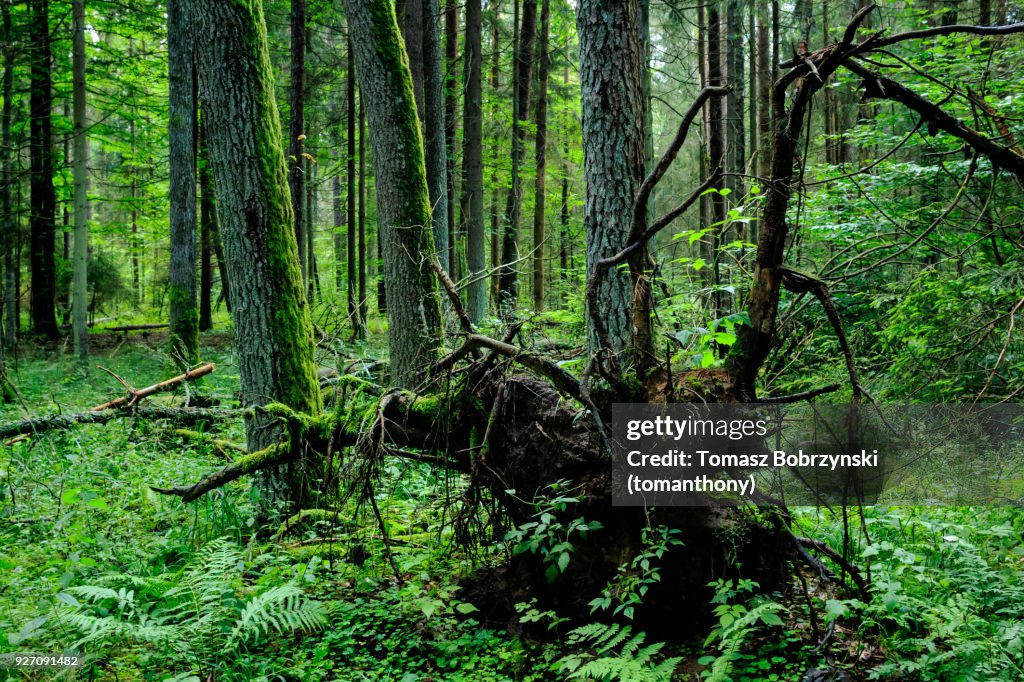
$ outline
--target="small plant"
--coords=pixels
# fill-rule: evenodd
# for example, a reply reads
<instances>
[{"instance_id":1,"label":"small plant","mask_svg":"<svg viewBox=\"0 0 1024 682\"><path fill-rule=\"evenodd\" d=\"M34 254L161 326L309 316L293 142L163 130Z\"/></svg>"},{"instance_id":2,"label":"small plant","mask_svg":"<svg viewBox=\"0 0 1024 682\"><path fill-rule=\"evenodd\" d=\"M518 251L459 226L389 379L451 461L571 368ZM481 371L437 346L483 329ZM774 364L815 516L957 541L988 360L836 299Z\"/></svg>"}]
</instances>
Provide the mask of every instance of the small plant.
<instances>
[{"instance_id":1,"label":"small plant","mask_svg":"<svg viewBox=\"0 0 1024 682\"><path fill-rule=\"evenodd\" d=\"M103 575L94 585L71 586L56 596L62 608L61 621L80 635L73 647L93 650L140 646L139 656L148 657L147 668L187 669L205 679L210 676L245 646L257 643L273 631L280 633L319 629L327 624L326 613L319 603L303 598L303 591L291 581L247 595L240 582L244 564L239 548L226 540L218 539L207 544L199 557L179 575L151 578L120 574Z\"/></svg>"},{"instance_id":2,"label":"small plant","mask_svg":"<svg viewBox=\"0 0 1024 682\"><path fill-rule=\"evenodd\" d=\"M745 594L752 594L759 585L754 581L742 579L735 583L731 580L720 579L708 584L716 590L711 602L717 605L713 610L718 622L704 642L705 647L717 642L719 651L718 655L707 655L699 659L700 664L710 666L701 675L710 682L727 682L740 655L740 651L750 635L760 626L782 626L783 622L778 614L786 610L781 604L755 597L740 597Z\"/></svg>"},{"instance_id":3,"label":"small plant","mask_svg":"<svg viewBox=\"0 0 1024 682\"><path fill-rule=\"evenodd\" d=\"M664 643L645 644L646 634L642 632L633 633L630 625L592 623L570 631L568 643L583 650L564 657L558 661L558 670L568 673L568 679L632 682L668 682L682 658L672 657L657 661L658 655L664 647Z\"/></svg>"},{"instance_id":4,"label":"small plant","mask_svg":"<svg viewBox=\"0 0 1024 682\"><path fill-rule=\"evenodd\" d=\"M536 511L533 516L536 520L525 523L508 532L505 537L506 542L514 543L512 550L513 556L527 552L539 553L547 565L545 574L548 582L552 582L568 568L575 547L572 541L573 535L580 535L602 528L602 524L595 521L588 522L580 517L565 524L557 516L579 502L579 498L559 492L568 489L568 482L559 481L547 487L552 495L540 497L531 504Z\"/></svg>"},{"instance_id":5,"label":"small plant","mask_svg":"<svg viewBox=\"0 0 1024 682\"><path fill-rule=\"evenodd\" d=\"M616 616L620 614L629 619L633 618L635 609L642 601L651 586L661 580L660 569L656 562L660 560L668 550L675 546L680 546L685 544L676 537L680 532L676 529L670 529L664 526L653 528L648 527L643 530L643 550L627 564L619 565L617 577L605 587L601 596L591 601L592 613L598 610L607 610L617 603L612 613Z\"/></svg>"}]
</instances>

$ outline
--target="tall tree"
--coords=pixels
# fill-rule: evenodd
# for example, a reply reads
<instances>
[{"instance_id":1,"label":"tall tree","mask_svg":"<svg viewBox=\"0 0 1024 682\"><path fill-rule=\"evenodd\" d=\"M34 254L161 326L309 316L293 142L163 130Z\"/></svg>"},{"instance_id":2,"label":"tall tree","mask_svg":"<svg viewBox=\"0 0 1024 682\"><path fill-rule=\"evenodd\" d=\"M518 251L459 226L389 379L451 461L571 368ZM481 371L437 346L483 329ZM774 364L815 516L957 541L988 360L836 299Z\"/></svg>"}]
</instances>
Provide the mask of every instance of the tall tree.
<instances>
[{"instance_id":1,"label":"tall tree","mask_svg":"<svg viewBox=\"0 0 1024 682\"><path fill-rule=\"evenodd\" d=\"M52 58L49 22L49 0L29 0L31 26L30 37L33 48L30 70L30 216L31 243L30 247L31 285L31 309L33 328L37 333L53 338L59 336L55 312L56 297L55 260L55 220L56 200L53 182L54 173L51 117L53 105L52 85Z\"/></svg>"},{"instance_id":2,"label":"tall tree","mask_svg":"<svg viewBox=\"0 0 1024 682\"><path fill-rule=\"evenodd\" d=\"M545 259L544 255L545 229L546 167L548 83L550 60L548 52L548 43L550 28L550 0L542 0L540 28L537 40L537 58L538 64L536 120L535 159L536 166L535 189L535 204L533 228L533 302L535 310L540 311L544 308Z\"/></svg>"},{"instance_id":3,"label":"tall tree","mask_svg":"<svg viewBox=\"0 0 1024 682\"><path fill-rule=\"evenodd\" d=\"M290 28L291 50L290 73L290 106L289 147L290 169L289 180L294 218L294 227L299 252L300 266L304 283L308 282L308 255L305 226L305 185L306 179L304 171L305 85L306 80L305 51L306 27L306 0L291 0Z\"/></svg>"},{"instance_id":4,"label":"tall tree","mask_svg":"<svg viewBox=\"0 0 1024 682\"><path fill-rule=\"evenodd\" d=\"M356 254L357 232L356 210L357 206L356 185L356 130L357 126L356 111L356 78L353 45L350 33L348 45L347 110L347 196L347 310L354 337L362 336L362 321L360 317L357 296L357 265Z\"/></svg>"},{"instance_id":5,"label":"tall tree","mask_svg":"<svg viewBox=\"0 0 1024 682\"><path fill-rule=\"evenodd\" d=\"M199 331L206 331L213 328L212 311L213 269L213 261L216 248L215 243L219 238L216 223L216 212L213 191L213 183L206 140L208 133L206 124L200 121L199 130L198 176L200 195L200 255L201 259L200 272L200 282Z\"/></svg>"},{"instance_id":6,"label":"tall tree","mask_svg":"<svg viewBox=\"0 0 1024 682\"><path fill-rule=\"evenodd\" d=\"M429 260L435 252L431 222L430 197L425 178L423 143L416 110L408 61L390 0L346 0L351 31L362 38L354 42L357 72L366 110L374 162L378 211L378 228L382 239L389 328L389 353L392 383L401 387L413 387L436 356L439 343L441 320L436 276Z\"/></svg>"},{"instance_id":7,"label":"tall tree","mask_svg":"<svg viewBox=\"0 0 1024 682\"><path fill-rule=\"evenodd\" d=\"M73 159L74 201L74 244L72 296L74 350L77 361L84 366L88 359L87 272L89 231L87 219L87 203L88 141L86 135L86 65L85 42L85 0L72 0L73 69L73 134L74 138Z\"/></svg>"},{"instance_id":8,"label":"tall tree","mask_svg":"<svg viewBox=\"0 0 1024 682\"><path fill-rule=\"evenodd\" d=\"M525 149L525 124L528 120L529 108L529 96L534 55L537 9L537 0L523 0L521 22L517 22L513 80L513 120L510 146L511 178L504 217L504 226L502 242L502 268L499 283L500 305L506 312L514 308L518 297L518 285L517 268L512 265L519 258L519 229L522 201L522 189L521 170Z\"/></svg>"},{"instance_id":9,"label":"tall tree","mask_svg":"<svg viewBox=\"0 0 1024 682\"><path fill-rule=\"evenodd\" d=\"M447 208L448 258L447 269L455 279L461 279L458 253L456 247L456 206L455 160L454 162L457 125L458 84L457 79L459 0L446 0L444 17L445 23L445 66L447 74L444 84L445 110L445 133L447 192Z\"/></svg>"},{"instance_id":10,"label":"tall tree","mask_svg":"<svg viewBox=\"0 0 1024 682\"><path fill-rule=\"evenodd\" d=\"M167 0L169 100L169 150L170 260L168 293L169 299L171 348L176 360L187 365L198 361L198 321L196 275L196 188L195 157L195 90L192 40L194 33L189 22L188 4L192 0Z\"/></svg>"},{"instance_id":11,"label":"tall tree","mask_svg":"<svg viewBox=\"0 0 1024 682\"><path fill-rule=\"evenodd\" d=\"M293 410L317 415L322 409L313 353L313 331L302 281L288 183L288 168L280 142L282 131L274 95L274 74L270 60L261 0L191 0L191 9L204 118L209 124L209 154L216 186L217 207L227 268L232 284L233 313L242 402L248 405L279 401ZM289 511L310 505L309 478L317 464L299 456L294 461L261 473L256 480L264 513L280 508ZM247 419L248 448L253 452L275 443L279 437L274 418L258 412Z\"/></svg>"},{"instance_id":12,"label":"tall tree","mask_svg":"<svg viewBox=\"0 0 1024 682\"><path fill-rule=\"evenodd\" d=\"M727 8L727 19L726 62L729 82L732 88L726 100L727 114L726 139L727 159L726 167L729 174L726 185L734 192L735 197L741 197L744 192L743 175L746 163L745 128L745 91L746 79L744 63L745 49L743 14L746 3L742 0L729 0Z\"/></svg>"},{"instance_id":13,"label":"tall tree","mask_svg":"<svg viewBox=\"0 0 1024 682\"><path fill-rule=\"evenodd\" d=\"M445 144L445 129L444 72L440 37L442 17L438 0L402 0L398 4L398 18L407 53L419 119L422 123L428 186L433 220L434 241L438 257L443 267L447 268L449 247L448 243L447 154Z\"/></svg>"},{"instance_id":14,"label":"tall tree","mask_svg":"<svg viewBox=\"0 0 1024 682\"><path fill-rule=\"evenodd\" d=\"M3 59L3 76L0 85L0 97L4 98L0 115L0 215L2 219L0 226L0 248L3 252L4 273L3 316L3 340L10 346L17 342L18 328L17 301L15 281L15 269L19 266L15 258L17 242L12 190L15 181L14 164L14 154L11 131L13 115L12 103L15 59L14 36L11 14L11 0L0 0L0 28L3 38L0 49Z\"/></svg>"},{"instance_id":15,"label":"tall tree","mask_svg":"<svg viewBox=\"0 0 1024 682\"><path fill-rule=\"evenodd\" d=\"M466 0L465 10L464 85L463 124L463 181L462 188L465 198L466 249L470 281L467 293L467 312L473 322L480 322L487 314L486 247L486 237L484 229L484 190L482 128L483 120L482 81L482 13L481 0Z\"/></svg>"},{"instance_id":16,"label":"tall tree","mask_svg":"<svg viewBox=\"0 0 1024 682\"><path fill-rule=\"evenodd\" d=\"M359 157L358 180L358 197L359 287L359 316L364 325L368 316L366 242L366 129L365 110L362 97L360 95L358 116L359 122L359 140L358 151Z\"/></svg>"},{"instance_id":17,"label":"tall tree","mask_svg":"<svg viewBox=\"0 0 1024 682\"><path fill-rule=\"evenodd\" d=\"M586 197L584 219L588 271L592 271L596 262L614 255L626 245L633 218L633 200L642 180L644 161L642 78L643 51L639 40L637 0L581 0L577 16L577 27L580 43L580 70L584 160L586 179ZM602 304L601 315L610 347L598 349L619 357L624 367L633 363L634 293L637 284L641 284L648 257L646 249L638 249L629 261L630 273L616 267L608 272L597 294ZM599 332L594 327L595 311L589 310L592 346L599 345ZM643 311L642 300L636 310Z\"/></svg>"}]
</instances>

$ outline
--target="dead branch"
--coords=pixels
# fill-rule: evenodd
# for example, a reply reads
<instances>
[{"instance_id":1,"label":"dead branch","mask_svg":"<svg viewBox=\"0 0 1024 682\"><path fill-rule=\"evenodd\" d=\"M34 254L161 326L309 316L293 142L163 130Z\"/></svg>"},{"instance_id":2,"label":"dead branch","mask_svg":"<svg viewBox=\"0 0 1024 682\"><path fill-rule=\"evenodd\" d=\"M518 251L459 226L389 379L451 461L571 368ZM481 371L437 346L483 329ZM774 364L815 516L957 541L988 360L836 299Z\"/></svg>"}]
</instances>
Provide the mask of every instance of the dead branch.
<instances>
[{"instance_id":1,"label":"dead branch","mask_svg":"<svg viewBox=\"0 0 1024 682\"><path fill-rule=\"evenodd\" d=\"M1008 170L1024 183L1024 158L1010 148L999 145L934 104L897 82L872 71L851 59L844 59L843 66L863 79L864 99L888 99L902 104L917 113L931 125L963 141L980 153L988 157L992 163Z\"/></svg>"},{"instance_id":2,"label":"dead branch","mask_svg":"<svg viewBox=\"0 0 1024 682\"><path fill-rule=\"evenodd\" d=\"M864 601L869 601L871 597L869 586L857 567L851 563L836 551L823 542L815 539L792 535L793 541L799 546L815 550L825 555L845 571L849 573L861 596Z\"/></svg>"},{"instance_id":3,"label":"dead branch","mask_svg":"<svg viewBox=\"0 0 1024 682\"><path fill-rule=\"evenodd\" d=\"M192 502L208 492L246 475L290 461L297 456L296 449L292 448L290 442L281 442L245 456L216 472L205 477L191 486L178 486L170 488L160 488L151 486L152 490L161 494L178 496L185 502Z\"/></svg>"},{"instance_id":4,"label":"dead branch","mask_svg":"<svg viewBox=\"0 0 1024 682\"><path fill-rule=\"evenodd\" d=\"M213 372L215 368L214 363L207 363L178 376L136 391L129 389L129 395L121 398L116 399L92 408L92 412L134 405L146 397L174 388L183 383L204 376ZM125 384L124 380L117 378Z\"/></svg>"},{"instance_id":5,"label":"dead branch","mask_svg":"<svg viewBox=\"0 0 1024 682\"><path fill-rule=\"evenodd\" d=\"M145 331L168 328L170 324L162 323L149 323L145 324L125 325L104 328L106 331L113 332L120 332Z\"/></svg>"},{"instance_id":6,"label":"dead branch","mask_svg":"<svg viewBox=\"0 0 1024 682\"><path fill-rule=\"evenodd\" d=\"M246 414L245 410L213 408L175 408L151 406L128 409L109 409L101 411L90 410L86 412L62 414L32 418L7 424L0 425L0 438L11 438L16 436L37 434L56 429L66 429L78 424L102 424L114 419L138 417L152 419L164 419L186 423L193 423L203 420L213 421L226 418L240 418Z\"/></svg>"}]
</instances>

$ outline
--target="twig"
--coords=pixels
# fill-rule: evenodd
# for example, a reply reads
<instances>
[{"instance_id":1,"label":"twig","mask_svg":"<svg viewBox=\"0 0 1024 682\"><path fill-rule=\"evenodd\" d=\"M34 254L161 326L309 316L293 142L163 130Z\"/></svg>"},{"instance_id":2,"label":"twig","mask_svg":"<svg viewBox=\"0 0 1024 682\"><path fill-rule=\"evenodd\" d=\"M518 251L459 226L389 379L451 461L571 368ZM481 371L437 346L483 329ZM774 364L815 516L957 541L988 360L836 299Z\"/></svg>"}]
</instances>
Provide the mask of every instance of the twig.
<instances>
[{"instance_id":1,"label":"twig","mask_svg":"<svg viewBox=\"0 0 1024 682\"><path fill-rule=\"evenodd\" d=\"M129 396L116 399L92 408L92 411L100 411L132 405L145 398L160 392L176 387L184 382L193 380L213 372L215 368L214 363L207 363L178 376L136 391L130 391Z\"/></svg>"}]
</instances>

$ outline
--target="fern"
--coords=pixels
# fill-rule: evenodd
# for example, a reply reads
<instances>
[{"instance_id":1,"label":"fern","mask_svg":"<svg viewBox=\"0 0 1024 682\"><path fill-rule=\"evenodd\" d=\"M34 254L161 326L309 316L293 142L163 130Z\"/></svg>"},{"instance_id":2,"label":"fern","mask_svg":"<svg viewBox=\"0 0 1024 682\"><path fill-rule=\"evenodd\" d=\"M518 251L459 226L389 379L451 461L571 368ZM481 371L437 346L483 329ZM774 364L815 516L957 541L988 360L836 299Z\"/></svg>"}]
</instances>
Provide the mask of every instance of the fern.
<instances>
[{"instance_id":1,"label":"fern","mask_svg":"<svg viewBox=\"0 0 1024 682\"><path fill-rule=\"evenodd\" d=\"M664 647L664 643L646 644L646 634L642 632L634 634L631 627L618 624L591 623L572 630L569 634L569 642L585 650L562 658L559 662L559 667L568 674L569 679L632 682L668 682L682 658L678 657L667 658L659 662L654 660Z\"/></svg>"},{"instance_id":2,"label":"fern","mask_svg":"<svg viewBox=\"0 0 1024 682\"><path fill-rule=\"evenodd\" d=\"M155 659L154 666L180 669L185 664L189 670L207 674L246 645L255 644L272 632L281 633L322 628L327 622L326 612L318 602L305 599L301 588L290 582L247 595L243 590L242 574L245 566L239 547L220 538L207 544L199 557L179 574L147 578L122 574L108 574L96 580L97 584L75 586L58 595L64 624L81 635L74 645L81 647L115 649L121 647L133 647Z\"/></svg>"}]
</instances>

